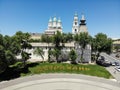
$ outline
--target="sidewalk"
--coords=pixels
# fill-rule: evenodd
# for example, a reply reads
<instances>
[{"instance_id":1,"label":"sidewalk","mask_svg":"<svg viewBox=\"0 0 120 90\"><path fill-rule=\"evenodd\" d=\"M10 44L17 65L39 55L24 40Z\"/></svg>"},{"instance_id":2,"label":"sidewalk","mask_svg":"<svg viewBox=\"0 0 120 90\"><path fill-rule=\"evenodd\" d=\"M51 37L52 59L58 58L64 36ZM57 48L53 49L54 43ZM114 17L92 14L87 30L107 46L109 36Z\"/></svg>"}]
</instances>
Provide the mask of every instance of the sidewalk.
<instances>
[{"instance_id":1,"label":"sidewalk","mask_svg":"<svg viewBox=\"0 0 120 90\"><path fill-rule=\"evenodd\" d=\"M112 75L117 81L120 85L120 71L119 73L116 69L115 71L115 66L111 66L106 68Z\"/></svg>"},{"instance_id":2,"label":"sidewalk","mask_svg":"<svg viewBox=\"0 0 120 90\"><path fill-rule=\"evenodd\" d=\"M25 77L20 78L13 80L8 81L0 82L0 90L35 90L33 89L40 90L96 90L94 89L99 90L120 90L120 84L119 84L115 81L114 81L107 79L96 77L84 75L76 74L40 74L42 75L37 75Z\"/></svg>"}]
</instances>

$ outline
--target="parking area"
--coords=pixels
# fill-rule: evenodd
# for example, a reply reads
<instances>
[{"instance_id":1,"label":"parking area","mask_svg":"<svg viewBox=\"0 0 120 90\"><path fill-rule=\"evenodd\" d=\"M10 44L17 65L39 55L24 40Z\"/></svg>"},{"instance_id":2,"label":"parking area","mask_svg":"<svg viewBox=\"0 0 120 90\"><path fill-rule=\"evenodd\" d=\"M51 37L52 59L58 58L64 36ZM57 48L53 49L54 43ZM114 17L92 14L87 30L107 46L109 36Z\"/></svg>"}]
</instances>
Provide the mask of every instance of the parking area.
<instances>
[{"instance_id":1,"label":"parking area","mask_svg":"<svg viewBox=\"0 0 120 90\"><path fill-rule=\"evenodd\" d=\"M120 67L119 63L120 65L120 60L115 58L116 57L113 57L105 53L101 53L101 55L105 57L105 61L106 60L113 63L116 62L118 62L114 64L116 65L112 65L108 67L105 68L113 75L113 76L120 84L120 72L118 68L119 67Z\"/></svg>"}]
</instances>

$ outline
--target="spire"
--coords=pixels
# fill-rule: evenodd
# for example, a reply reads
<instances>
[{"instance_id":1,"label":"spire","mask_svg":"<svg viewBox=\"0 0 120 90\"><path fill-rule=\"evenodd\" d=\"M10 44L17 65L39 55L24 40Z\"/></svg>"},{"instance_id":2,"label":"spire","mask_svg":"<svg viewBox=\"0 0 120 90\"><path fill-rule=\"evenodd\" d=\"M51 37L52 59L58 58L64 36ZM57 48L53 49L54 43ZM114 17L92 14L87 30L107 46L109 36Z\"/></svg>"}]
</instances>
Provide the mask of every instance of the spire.
<instances>
[{"instance_id":1,"label":"spire","mask_svg":"<svg viewBox=\"0 0 120 90\"><path fill-rule=\"evenodd\" d=\"M74 16L77 17L78 17L78 15L76 11Z\"/></svg>"},{"instance_id":2,"label":"spire","mask_svg":"<svg viewBox=\"0 0 120 90\"><path fill-rule=\"evenodd\" d=\"M82 14L82 16L81 20L85 20L84 14Z\"/></svg>"},{"instance_id":3,"label":"spire","mask_svg":"<svg viewBox=\"0 0 120 90\"><path fill-rule=\"evenodd\" d=\"M74 17L74 21L78 21L78 16L77 12L75 12Z\"/></svg>"},{"instance_id":4,"label":"spire","mask_svg":"<svg viewBox=\"0 0 120 90\"><path fill-rule=\"evenodd\" d=\"M81 22L80 25L86 25L85 21L86 21L83 13L82 12L82 17L80 21Z\"/></svg>"}]
</instances>

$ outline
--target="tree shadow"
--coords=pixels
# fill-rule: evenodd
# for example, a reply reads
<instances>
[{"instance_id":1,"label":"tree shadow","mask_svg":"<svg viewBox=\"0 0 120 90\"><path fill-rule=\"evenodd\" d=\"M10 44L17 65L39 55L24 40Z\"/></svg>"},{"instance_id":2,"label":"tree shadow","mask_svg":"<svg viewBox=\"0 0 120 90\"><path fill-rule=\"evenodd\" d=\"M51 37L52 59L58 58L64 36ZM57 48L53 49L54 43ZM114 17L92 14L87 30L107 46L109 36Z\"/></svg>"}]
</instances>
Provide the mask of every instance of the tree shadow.
<instances>
[{"instance_id":1,"label":"tree shadow","mask_svg":"<svg viewBox=\"0 0 120 90\"><path fill-rule=\"evenodd\" d=\"M30 67L34 67L40 64L38 63L40 62L36 62L32 63L29 63L25 66L29 68Z\"/></svg>"},{"instance_id":2,"label":"tree shadow","mask_svg":"<svg viewBox=\"0 0 120 90\"><path fill-rule=\"evenodd\" d=\"M36 67L34 66L39 65L39 63L30 63L25 66L27 67L22 68L18 66L13 67L9 67L4 71L6 72L1 73L0 76L0 81L11 80L12 79L19 78L21 75L21 73L28 74L26 73L30 73L29 68L30 67Z\"/></svg>"}]
</instances>

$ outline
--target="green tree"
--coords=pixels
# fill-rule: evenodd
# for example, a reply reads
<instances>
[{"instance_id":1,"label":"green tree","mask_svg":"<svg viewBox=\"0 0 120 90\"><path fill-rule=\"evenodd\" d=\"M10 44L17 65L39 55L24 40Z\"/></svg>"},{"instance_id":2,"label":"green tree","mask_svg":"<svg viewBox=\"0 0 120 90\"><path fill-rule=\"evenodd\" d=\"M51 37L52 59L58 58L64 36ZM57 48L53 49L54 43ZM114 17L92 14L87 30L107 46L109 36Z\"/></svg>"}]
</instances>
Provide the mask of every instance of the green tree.
<instances>
[{"instance_id":1,"label":"green tree","mask_svg":"<svg viewBox=\"0 0 120 90\"><path fill-rule=\"evenodd\" d=\"M43 49L42 49L38 47L34 50L34 54L38 55L36 56L41 56L44 62L44 55L43 57L44 53Z\"/></svg>"},{"instance_id":2,"label":"green tree","mask_svg":"<svg viewBox=\"0 0 120 90\"><path fill-rule=\"evenodd\" d=\"M24 41L22 40L26 41L29 41L31 36L29 33L24 33L21 31L20 31L16 32L17 33L13 36L16 37L13 39L16 39L18 43L20 43Z\"/></svg>"},{"instance_id":3,"label":"green tree","mask_svg":"<svg viewBox=\"0 0 120 90\"><path fill-rule=\"evenodd\" d=\"M76 52L72 49L69 54L69 55L71 62L71 63L76 64L76 61L75 61L77 57L77 56Z\"/></svg>"},{"instance_id":4,"label":"green tree","mask_svg":"<svg viewBox=\"0 0 120 90\"><path fill-rule=\"evenodd\" d=\"M26 63L26 62L30 57L31 53L27 53L26 50L27 49L31 49L32 47L27 41L23 40L21 44L21 54L23 62L24 67L25 69Z\"/></svg>"},{"instance_id":5,"label":"green tree","mask_svg":"<svg viewBox=\"0 0 120 90\"><path fill-rule=\"evenodd\" d=\"M109 54L112 52L112 43L113 43L111 38L108 38L106 34L101 33L97 33L99 34L95 35L95 38L93 38L92 43L92 49L94 53L95 51L96 60L97 60L101 52L105 52Z\"/></svg>"},{"instance_id":6,"label":"green tree","mask_svg":"<svg viewBox=\"0 0 120 90\"><path fill-rule=\"evenodd\" d=\"M51 49L51 47L48 51L48 61L51 62L55 61L56 52L55 49Z\"/></svg>"},{"instance_id":7,"label":"green tree","mask_svg":"<svg viewBox=\"0 0 120 90\"><path fill-rule=\"evenodd\" d=\"M89 34L84 32L82 33L76 34L74 37L74 38L77 44L78 43L81 47L81 52L82 50L81 57L81 61L83 58L83 56L86 45L91 44L91 37L92 36L88 35Z\"/></svg>"},{"instance_id":8,"label":"green tree","mask_svg":"<svg viewBox=\"0 0 120 90\"><path fill-rule=\"evenodd\" d=\"M52 54L50 49L52 49L48 46L50 45L48 44L53 42L53 36L48 36L50 35L43 34L41 37L41 41L44 42L46 42L48 45L47 49L48 47L48 61L50 61L50 57Z\"/></svg>"},{"instance_id":9,"label":"green tree","mask_svg":"<svg viewBox=\"0 0 120 90\"><path fill-rule=\"evenodd\" d=\"M116 45L115 47L114 45L114 49L116 50L117 53L120 49L120 46Z\"/></svg>"},{"instance_id":10,"label":"green tree","mask_svg":"<svg viewBox=\"0 0 120 90\"><path fill-rule=\"evenodd\" d=\"M56 48L60 48L61 47L60 44L62 41L62 36L61 32L57 31L57 32L53 37L53 42Z\"/></svg>"},{"instance_id":11,"label":"green tree","mask_svg":"<svg viewBox=\"0 0 120 90\"><path fill-rule=\"evenodd\" d=\"M4 38L2 34L0 34L0 45L4 45Z\"/></svg>"},{"instance_id":12,"label":"green tree","mask_svg":"<svg viewBox=\"0 0 120 90\"><path fill-rule=\"evenodd\" d=\"M52 50L50 48L48 51L48 61L51 62L51 60Z\"/></svg>"},{"instance_id":13,"label":"green tree","mask_svg":"<svg viewBox=\"0 0 120 90\"><path fill-rule=\"evenodd\" d=\"M69 42L73 41L73 37L72 33L68 33L66 39L67 42Z\"/></svg>"},{"instance_id":14,"label":"green tree","mask_svg":"<svg viewBox=\"0 0 120 90\"><path fill-rule=\"evenodd\" d=\"M41 38L41 42L45 42L49 44L51 41L52 43L52 36L46 35L47 34L42 34Z\"/></svg>"},{"instance_id":15,"label":"green tree","mask_svg":"<svg viewBox=\"0 0 120 90\"><path fill-rule=\"evenodd\" d=\"M26 62L30 57L31 54L26 52L27 49L31 49L32 47L30 43L29 42L30 38L30 34L28 33L24 33L20 31L16 32L16 33L12 38L16 41L13 43L17 43L16 47L18 47L18 48L19 49L17 53L20 54L21 54L22 59L24 67L26 66ZM16 52L17 48L13 48L13 50L15 50Z\"/></svg>"},{"instance_id":16,"label":"green tree","mask_svg":"<svg viewBox=\"0 0 120 90\"><path fill-rule=\"evenodd\" d=\"M27 51L22 51L21 54L23 62L24 67L23 65L24 69L26 66L26 62L30 57L31 54L26 52Z\"/></svg>"},{"instance_id":17,"label":"green tree","mask_svg":"<svg viewBox=\"0 0 120 90\"><path fill-rule=\"evenodd\" d=\"M107 38L106 43L104 47L104 52L108 53L106 54L111 54L113 49L113 42L111 38Z\"/></svg>"},{"instance_id":18,"label":"green tree","mask_svg":"<svg viewBox=\"0 0 120 90\"><path fill-rule=\"evenodd\" d=\"M62 46L63 45L60 45L62 41L62 36L61 32L57 31L57 32L53 37L53 42L55 46L54 50L54 54L56 58L56 59L58 63L58 58L61 52Z\"/></svg>"},{"instance_id":19,"label":"green tree","mask_svg":"<svg viewBox=\"0 0 120 90\"><path fill-rule=\"evenodd\" d=\"M0 73L4 72L8 66L6 61L5 56L4 48L1 44L0 46Z\"/></svg>"},{"instance_id":20,"label":"green tree","mask_svg":"<svg viewBox=\"0 0 120 90\"><path fill-rule=\"evenodd\" d=\"M0 46L0 73L5 71L8 66L9 68L9 65L14 64L16 60L15 55L11 50L11 48L10 48L12 43L11 38L12 37L5 35L6 36L2 36L0 33L0 41L1 39Z\"/></svg>"},{"instance_id":21,"label":"green tree","mask_svg":"<svg viewBox=\"0 0 120 90\"><path fill-rule=\"evenodd\" d=\"M31 46L28 42L24 42L23 44L23 41L28 41L30 37L31 36L27 33L22 33L20 30L18 33L17 31L15 35L11 37L7 35L3 36L0 34L0 72L6 71L4 70L8 67L10 66L8 65L14 64L16 61L16 55L19 55L21 53L22 58L25 64L26 59L27 59L29 58L25 56L29 56L30 54L24 51L27 49L32 47Z\"/></svg>"},{"instance_id":22,"label":"green tree","mask_svg":"<svg viewBox=\"0 0 120 90\"><path fill-rule=\"evenodd\" d=\"M3 40L4 42L4 48L7 50L12 49L10 47L12 42L13 42L10 36L6 35L5 35Z\"/></svg>"},{"instance_id":23,"label":"green tree","mask_svg":"<svg viewBox=\"0 0 120 90\"><path fill-rule=\"evenodd\" d=\"M14 55L10 50L6 50L5 53L5 58L7 62L8 65L11 65L15 63L16 61L15 53Z\"/></svg>"},{"instance_id":24,"label":"green tree","mask_svg":"<svg viewBox=\"0 0 120 90\"><path fill-rule=\"evenodd\" d=\"M63 43L72 42L73 40L73 35L71 33L67 33L66 35L66 33L62 33L62 41Z\"/></svg>"}]
</instances>

